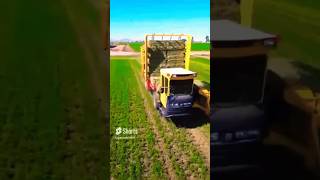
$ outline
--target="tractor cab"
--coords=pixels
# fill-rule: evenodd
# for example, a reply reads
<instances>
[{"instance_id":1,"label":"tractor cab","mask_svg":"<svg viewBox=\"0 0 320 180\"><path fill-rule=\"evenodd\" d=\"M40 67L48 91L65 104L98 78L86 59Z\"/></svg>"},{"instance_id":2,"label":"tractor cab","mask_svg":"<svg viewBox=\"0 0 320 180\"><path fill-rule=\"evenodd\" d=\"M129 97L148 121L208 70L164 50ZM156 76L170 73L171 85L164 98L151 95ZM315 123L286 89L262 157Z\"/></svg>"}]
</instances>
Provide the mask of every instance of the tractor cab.
<instances>
[{"instance_id":1,"label":"tractor cab","mask_svg":"<svg viewBox=\"0 0 320 180\"><path fill-rule=\"evenodd\" d=\"M164 68L160 70L160 88L158 89L159 97L160 102L157 102L157 108L159 108L161 114L166 117L177 116L183 116L189 114L193 104L193 93L194 79L197 74L189 70L182 68Z\"/></svg>"},{"instance_id":2,"label":"tractor cab","mask_svg":"<svg viewBox=\"0 0 320 180\"><path fill-rule=\"evenodd\" d=\"M255 158L256 149L262 141L266 130L266 115L264 105L264 96L267 72L267 63L269 50L276 45L276 36L250 28L249 28L228 20L217 20L212 23L212 36L211 69L211 76L213 87L211 87L212 98L211 111L211 121L213 125L211 129L211 147L215 150L212 156L215 167L234 165L238 165L245 161Z\"/></svg>"}]
</instances>

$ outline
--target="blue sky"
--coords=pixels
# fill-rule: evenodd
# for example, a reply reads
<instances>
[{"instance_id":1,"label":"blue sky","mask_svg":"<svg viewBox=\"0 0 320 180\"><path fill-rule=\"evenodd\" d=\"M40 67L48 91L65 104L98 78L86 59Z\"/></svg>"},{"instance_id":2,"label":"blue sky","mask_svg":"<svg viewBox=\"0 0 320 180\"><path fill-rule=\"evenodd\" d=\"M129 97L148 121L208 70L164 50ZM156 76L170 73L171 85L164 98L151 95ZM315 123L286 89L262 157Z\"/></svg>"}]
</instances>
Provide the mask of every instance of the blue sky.
<instances>
[{"instance_id":1,"label":"blue sky","mask_svg":"<svg viewBox=\"0 0 320 180\"><path fill-rule=\"evenodd\" d=\"M143 40L144 34L163 33L184 33L193 35L195 40L205 41L205 36L210 34L210 0L143 0L110 0L110 30L111 40L131 39L132 40Z\"/></svg>"}]
</instances>

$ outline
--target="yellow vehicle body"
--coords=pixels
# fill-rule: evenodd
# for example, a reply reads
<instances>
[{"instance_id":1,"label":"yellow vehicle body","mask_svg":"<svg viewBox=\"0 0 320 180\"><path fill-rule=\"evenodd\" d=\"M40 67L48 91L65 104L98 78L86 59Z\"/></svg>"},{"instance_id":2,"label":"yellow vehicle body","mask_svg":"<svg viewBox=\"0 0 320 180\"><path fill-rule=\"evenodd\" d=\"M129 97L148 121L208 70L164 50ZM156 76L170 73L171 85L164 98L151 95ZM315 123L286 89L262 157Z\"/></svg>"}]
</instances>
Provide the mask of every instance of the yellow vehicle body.
<instances>
[{"instance_id":1,"label":"yellow vehicle body","mask_svg":"<svg viewBox=\"0 0 320 180\"><path fill-rule=\"evenodd\" d=\"M273 133L269 141L266 142L273 144L275 143L287 146L300 154L304 157L305 165L311 170L318 173L320 168L320 141L319 137L320 123L320 93L313 90L309 87L305 85L299 80L294 80L290 78L280 77L286 82L286 86L283 93L284 99L288 105L298 109L294 110L296 111L290 112L289 119L290 124L281 128L287 133L286 135L279 133ZM248 27L252 27L252 19L254 12L254 0L241 0L240 8L241 14L241 24ZM298 112L306 116L302 118L298 117L294 114ZM305 134L302 139L301 138L301 134ZM305 124L302 127L301 124Z\"/></svg>"},{"instance_id":2,"label":"yellow vehicle body","mask_svg":"<svg viewBox=\"0 0 320 180\"><path fill-rule=\"evenodd\" d=\"M241 0L240 8L241 16L241 24L245 26L250 27L252 26L252 18L253 12L254 0Z\"/></svg>"},{"instance_id":3,"label":"yellow vehicle body","mask_svg":"<svg viewBox=\"0 0 320 180\"><path fill-rule=\"evenodd\" d=\"M160 83L161 88L163 88L163 91L160 92L160 101L163 107L167 108L167 101L170 94L171 94L170 89L170 82L174 80L182 81L185 80L192 80L193 83L194 77L196 77L196 73L191 71L188 71L184 69L180 68L171 68L169 69L161 69L160 74L161 78ZM184 73L178 73L179 70Z\"/></svg>"},{"instance_id":4,"label":"yellow vehicle body","mask_svg":"<svg viewBox=\"0 0 320 180\"><path fill-rule=\"evenodd\" d=\"M171 107L173 102L176 104L189 104L190 99L186 100L179 97L174 101L170 101L175 93L170 92L171 87L170 86L171 82L182 81L178 84L183 84L185 80L188 80L186 87L192 89L192 93L190 95L187 91L185 96L192 96L192 105L203 110L208 116L210 112L209 100L210 102L210 92L202 87L194 83L194 78L196 73L189 71L192 40L192 36L187 34L147 34L143 45L141 47L141 74L145 82L145 88L154 95L154 105L157 109L157 102L161 107L159 108L164 108L163 113L169 115L165 117L172 116L169 114L183 114L180 110L188 108L184 106L178 107ZM176 72L172 71L168 74L165 69L171 69L174 68L181 68ZM164 53L164 57L160 56ZM191 80L193 84L189 84ZM159 61L159 54L161 59Z\"/></svg>"},{"instance_id":5,"label":"yellow vehicle body","mask_svg":"<svg viewBox=\"0 0 320 180\"><path fill-rule=\"evenodd\" d=\"M274 140L271 137L269 143L275 143L283 145L290 148L304 157L304 162L307 168L315 172L318 172L320 168L320 141L319 137L320 121L320 108L319 104L320 98L320 94L309 87L300 82L292 82L289 85L288 80L283 94L285 102L288 103L288 107L294 108L294 110L288 113L288 120L289 124L282 129L282 131L272 133ZM286 130L286 134L282 132ZM305 134L302 137L301 134Z\"/></svg>"},{"instance_id":6,"label":"yellow vehicle body","mask_svg":"<svg viewBox=\"0 0 320 180\"><path fill-rule=\"evenodd\" d=\"M162 40L170 39L168 40L180 39L184 38L186 40L185 43L185 55L183 61L184 59L184 67L185 69L189 69L190 62L191 48L192 40L192 36L187 34L149 34L145 35L145 42L143 46L141 46L141 63L142 67L141 72L145 80L149 79L150 77L151 72L150 71L150 64L151 66L153 62L148 53L148 49L150 48L150 41L157 39Z\"/></svg>"}]
</instances>

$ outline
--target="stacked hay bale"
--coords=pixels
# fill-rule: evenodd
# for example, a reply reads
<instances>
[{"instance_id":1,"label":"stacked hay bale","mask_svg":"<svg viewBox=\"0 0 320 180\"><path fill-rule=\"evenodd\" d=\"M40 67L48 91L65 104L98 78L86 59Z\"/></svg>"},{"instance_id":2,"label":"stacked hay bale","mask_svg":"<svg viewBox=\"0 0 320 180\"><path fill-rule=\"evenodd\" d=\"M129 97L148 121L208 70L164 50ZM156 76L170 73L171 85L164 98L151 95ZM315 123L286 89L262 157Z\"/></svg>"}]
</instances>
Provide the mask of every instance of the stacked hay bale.
<instances>
[{"instance_id":1,"label":"stacked hay bale","mask_svg":"<svg viewBox=\"0 0 320 180\"><path fill-rule=\"evenodd\" d=\"M157 77L160 75L160 69L163 68L181 67L184 68L185 66L184 57L185 59L185 40L150 40L148 44L148 50L149 68L150 76Z\"/></svg>"}]
</instances>

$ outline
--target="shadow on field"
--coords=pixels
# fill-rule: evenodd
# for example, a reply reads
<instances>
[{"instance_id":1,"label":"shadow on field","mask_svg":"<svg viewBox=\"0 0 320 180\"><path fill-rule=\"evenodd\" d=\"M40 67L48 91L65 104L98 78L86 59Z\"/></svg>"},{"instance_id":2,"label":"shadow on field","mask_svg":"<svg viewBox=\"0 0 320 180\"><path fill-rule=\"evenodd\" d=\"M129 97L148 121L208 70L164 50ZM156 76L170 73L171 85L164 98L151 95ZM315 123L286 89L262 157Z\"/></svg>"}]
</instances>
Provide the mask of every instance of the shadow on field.
<instances>
[{"instance_id":1,"label":"shadow on field","mask_svg":"<svg viewBox=\"0 0 320 180\"><path fill-rule=\"evenodd\" d=\"M190 116L180 117L176 117L170 118L172 122L176 125L176 127L190 128L194 128L199 127L205 124L209 123L209 118L210 117L206 116L205 112L198 108L193 108Z\"/></svg>"},{"instance_id":2,"label":"shadow on field","mask_svg":"<svg viewBox=\"0 0 320 180\"><path fill-rule=\"evenodd\" d=\"M313 90L320 91L320 69L317 68L309 65L305 64L304 63L295 61L295 62L292 63L294 66L298 68L299 74L301 77L302 82L303 82L308 86L312 88Z\"/></svg>"}]
</instances>

